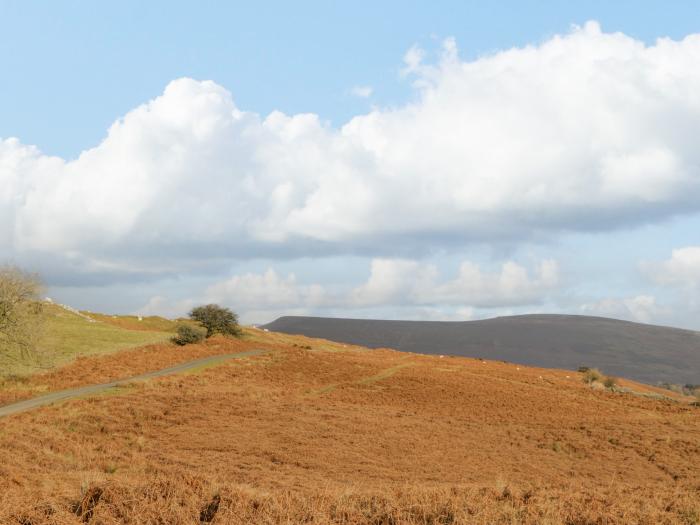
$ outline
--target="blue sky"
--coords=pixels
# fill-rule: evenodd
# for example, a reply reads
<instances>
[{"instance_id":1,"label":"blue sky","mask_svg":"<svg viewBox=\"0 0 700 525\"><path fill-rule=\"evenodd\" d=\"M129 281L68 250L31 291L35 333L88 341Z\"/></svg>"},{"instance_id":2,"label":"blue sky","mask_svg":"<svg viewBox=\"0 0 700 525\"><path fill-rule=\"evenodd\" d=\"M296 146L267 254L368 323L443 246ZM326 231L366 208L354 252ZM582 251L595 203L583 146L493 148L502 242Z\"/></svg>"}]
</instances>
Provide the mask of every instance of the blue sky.
<instances>
[{"instance_id":1,"label":"blue sky","mask_svg":"<svg viewBox=\"0 0 700 525\"><path fill-rule=\"evenodd\" d=\"M552 1L518 2L419 2L415 1L357 2L163 2L9 1L0 1L0 47L5 81L0 85L0 137L16 136L48 153L70 158L102 139L109 124L132 108L160 94L168 81L185 76L200 79L211 79L231 90L239 106L264 115L275 109L289 114L314 112L338 125L368 108L368 102L351 97L348 92L355 85L373 85L375 94L371 103L386 105L400 104L412 94L398 74L403 54L415 43L433 51L446 36L456 38L463 58L467 59L506 48L539 42L589 20L598 20L606 32L620 31L649 43L661 35L677 39L699 30L700 10L695 2L605 1L568 2Z\"/></svg>"},{"instance_id":2,"label":"blue sky","mask_svg":"<svg viewBox=\"0 0 700 525\"><path fill-rule=\"evenodd\" d=\"M0 213L0 252L6 260L42 272L54 298L88 309L178 315L197 302L213 300L232 306L248 322L264 322L284 313L403 318L465 319L526 312L584 313L700 328L700 265L698 163L690 138L700 125L695 89L696 42L686 37L700 31L700 10L694 2L357 2L240 3L206 2L0 2L0 140L6 141L0 152ZM579 78L574 63L579 60L591 73ZM658 37L686 44L660 47ZM611 74L604 62L619 64Z\"/></svg>"}]
</instances>

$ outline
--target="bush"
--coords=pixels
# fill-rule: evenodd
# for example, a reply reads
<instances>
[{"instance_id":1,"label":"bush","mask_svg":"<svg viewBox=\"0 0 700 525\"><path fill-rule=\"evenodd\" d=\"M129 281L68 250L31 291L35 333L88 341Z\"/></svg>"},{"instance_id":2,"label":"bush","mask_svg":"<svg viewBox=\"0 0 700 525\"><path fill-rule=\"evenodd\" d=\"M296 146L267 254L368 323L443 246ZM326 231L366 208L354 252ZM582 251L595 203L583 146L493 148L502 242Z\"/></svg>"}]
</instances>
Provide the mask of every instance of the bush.
<instances>
[{"instance_id":1,"label":"bush","mask_svg":"<svg viewBox=\"0 0 700 525\"><path fill-rule=\"evenodd\" d=\"M601 373L599 369L595 368L583 367L579 367L579 372L583 372L583 381L588 384L598 383L602 383L606 388L610 389L614 389L617 385L617 378L610 376L605 376Z\"/></svg>"},{"instance_id":2,"label":"bush","mask_svg":"<svg viewBox=\"0 0 700 525\"><path fill-rule=\"evenodd\" d=\"M603 385L608 389L612 389L617 386L617 379L614 377L610 376L606 376L603 381Z\"/></svg>"},{"instance_id":3,"label":"bush","mask_svg":"<svg viewBox=\"0 0 700 525\"><path fill-rule=\"evenodd\" d=\"M697 396L700 392L700 385L690 384L672 384L665 382L660 382L656 384L662 388L663 388L685 396Z\"/></svg>"},{"instance_id":4,"label":"bush","mask_svg":"<svg viewBox=\"0 0 700 525\"><path fill-rule=\"evenodd\" d=\"M206 330L206 337L208 338L217 333L236 336L240 335L241 330L238 324L238 318L236 314L229 309L215 304L208 304L210 305L200 306L195 308L189 313L190 318L200 323Z\"/></svg>"},{"instance_id":5,"label":"bush","mask_svg":"<svg viewBox=\"0 0 700 525\"><path fill-rule=\"evenodd\" d=\"M603 380L603 375L598 369L594 368L587 368L583 375L583 381L588 384L591 384L595 382L599 382Z\"/></svg>"},{"instance_id":6,"label":"bush","mask_svg":"<svg viewBox=\"0 0 700 525\"><path fill-rule=\"evenodd\" d=\"M173 342L179 345L184 345L198 343L205 339L206 335L206 329L194 326L182 324L177 327L177 335L172 338Z\"/></svg>"}]
</instances>

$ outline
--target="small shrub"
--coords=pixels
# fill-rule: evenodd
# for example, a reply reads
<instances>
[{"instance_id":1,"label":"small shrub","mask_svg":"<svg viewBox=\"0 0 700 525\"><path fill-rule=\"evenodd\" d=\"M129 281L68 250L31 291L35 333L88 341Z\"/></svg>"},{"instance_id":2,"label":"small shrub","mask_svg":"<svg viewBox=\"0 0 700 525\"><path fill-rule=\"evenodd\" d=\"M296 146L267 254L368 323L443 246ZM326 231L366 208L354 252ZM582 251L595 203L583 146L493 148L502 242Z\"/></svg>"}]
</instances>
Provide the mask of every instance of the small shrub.
<instances>
[{"instance_id":1,"label":"small shrub","mask_svg":"<svg viewBox=\"0 0 700 525\"><path fill-rule=\"evenodd\" d=\"M686 393L685 389L683 385L677 384L668 384L664 387L671 391L680 394L684 394Z\"/></svg>"},{"instance_id":2,"label":"small shrub","mask_svg":"<svg viewBox=\"0 0 700 525\"><path fill-rule=\"evenodd\" d=\"M198 343L205 339L206 335L206 329L184 324L177 327L177 335L172 338L172 341L176 344L183 346L184 345Z\"/></svg>"},{"instance_id":3,"label":"small shrub","mask_svg":"<svg viewBox=\"0 0 700 525\"><path fill-rule=\"evenodd\" d=\"M588 368L583 375L583 381L588 384L591 384L595 382L599 382L603 380L603 375L598 369L594 368Z\"/></svg>"},{"instance_id":4,"label":"small shrub","mask_svg":"<svg viewBox=\"0 0 700 525\"><path fill-rule=\"evenodd\" d=\"M690 384L672 384L665 382L661 382L656 384L662 388L663 388L685 396L697 396L697 392L700 392L700 385Z\"/></svg>"},{"instance_id":5,"label":"small shrub","mask_svg":"<svg viewBox=\"0 0 700 525\"><path fill-rule=\"evenodd\" d=\"M603 385L608 389L612 389L617 386L617 379L614 377L610 376L606 376L603 381Z\"/></svg>"}]
</instances>

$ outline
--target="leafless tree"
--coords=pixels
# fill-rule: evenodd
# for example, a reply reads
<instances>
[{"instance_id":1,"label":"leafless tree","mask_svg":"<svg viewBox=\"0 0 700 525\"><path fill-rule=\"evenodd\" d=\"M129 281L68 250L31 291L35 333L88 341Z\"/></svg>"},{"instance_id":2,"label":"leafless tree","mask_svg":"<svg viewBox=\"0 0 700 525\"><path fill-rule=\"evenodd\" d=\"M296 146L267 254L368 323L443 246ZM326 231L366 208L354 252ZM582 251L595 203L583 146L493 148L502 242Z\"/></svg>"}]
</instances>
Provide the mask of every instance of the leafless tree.
<instances>
[{"instance_id":1,"label":"leafless tree","mask_svg":"<svg viewBox=\"0 0 700 525\"><path fill-rule=\"evenodd\" d=\"M12 266L0 266L0 355L11 358L17 356L23 358L34 356L36 352L36 344L41 332L42 316L42 304L39 299L43 286L38 276Z\"/></svg>"}]
</instances>

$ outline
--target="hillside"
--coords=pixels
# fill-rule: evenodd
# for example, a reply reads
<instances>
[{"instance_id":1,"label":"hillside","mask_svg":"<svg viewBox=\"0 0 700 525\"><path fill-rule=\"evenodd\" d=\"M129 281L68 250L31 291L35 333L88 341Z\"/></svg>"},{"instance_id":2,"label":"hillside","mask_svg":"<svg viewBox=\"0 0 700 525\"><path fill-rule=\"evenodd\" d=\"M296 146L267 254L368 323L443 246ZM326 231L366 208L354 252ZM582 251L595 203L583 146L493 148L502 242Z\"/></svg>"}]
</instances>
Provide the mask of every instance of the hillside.
<instances>
[{"instance_id":1,"label":"hillside","mask_svg":"<svg viewBox=\"0 0 700 525\"><path fill-rule=\"evenodd\" d=\"M105 393L0 418L0 524L149 523L372 523L376 524L501 523L697 523L700 508L700 409L681 397L661 398L659 390L624 380L620 386L638 393L623 393L588 387L577 373L468 358L423 355L374 349L247 328L242 339L213 338L202 344L179 347L164 343L84 358L30 379L45 392L135 375L204 356L259 350L259 354L176 375L124 384Z\"/></svg>"},{"instance_id":2,"label":"hillside","mask_svg":"<svg viewBox=\"0 0 700 525\"><path fill-rule=\"evenodd\" d=\"M145 318L140 322L134 316L109 316L98 314L86 314L57 304L43 303L43 325L38 329L41 334L34 359L25 359L18 355L0 352L0 381L7 375L24 375L47 370L67 363L79 356L114 352L147 344L165 341L172 336L174 322L161 318Z\"/></svg>"},{"instance_id":3,"label":"hillside","mask_svg":"<svg viewBox=\"0 0 700 525\"><path fill-rule=\"evenodd\" d=\"M509 361L528 365L576 370L580 366L596 367L611 375L626 377L649 383L663 382L685 384L700 384L700 332L630 322L598 317L559 315L524 315L464 322L393 321L307 317L282 317L264 327L279 332L325 338L370 347L388 347L415 353L457 355Z\"/></svg>"}]
</instances>

